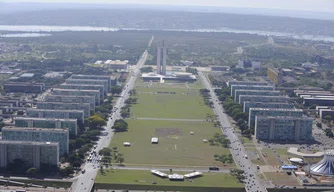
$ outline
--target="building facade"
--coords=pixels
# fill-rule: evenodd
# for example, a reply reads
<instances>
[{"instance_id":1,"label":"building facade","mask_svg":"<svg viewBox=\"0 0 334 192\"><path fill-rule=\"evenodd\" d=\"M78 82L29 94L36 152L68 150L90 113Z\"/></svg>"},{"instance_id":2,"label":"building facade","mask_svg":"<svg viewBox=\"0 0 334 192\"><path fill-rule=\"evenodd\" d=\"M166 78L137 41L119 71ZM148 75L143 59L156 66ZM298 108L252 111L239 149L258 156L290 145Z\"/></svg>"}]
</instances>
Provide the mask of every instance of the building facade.
<instances>
[{"instance_id":1,"label":"building facade","mask_svg":"<svg viewBox=\"0 0 334 192\"><path fill-rule=\"evenodd\" d=\"M8 93L16 92L29 93L39 93L43 91L44 91L45 84L39 83L27 83L19 82L17 83L5 83L4 86L4 90Z\"/></svg>"},{"instance_id":2,"label":"building facade","mask_svg":"<svg viewBox=\"0 0 334 192\"><path fill-rule=\"evenodd\" d=\"M127 60L122 60L124 61L118 60L108 60L104 63L107 68L115 70L127 70L129 65L128 66L129 61Z\"/></svg>"},{"instance_id":3,"label":"building facade","mask_svg":"<svg viewBox=\"0 0 334 192\"><path fill-rule=\"evenodd\" d=\"M266 82L254 81L228 81L227 84L230 88L233 85L248 85L252 86L250 85L256 86L254 85L261 86L266 86L270 85Z\"/></svg>"},{"instance_id":4,"label":"building facade","mask_svg":"<svg viewBox=\"0 0 334 192\"><path fill-rule=\"evenodd\" d=\"M64 84L60 84L59 87L61 89L71 89L88 90L99 90L100 92L100 96L103 100L104 98L105 93L104 86L102 85L94 85L78 84L70 84L62 83Z\"/></svg>"},{"instance_id":5,"label":"building facade","mask_svg":"<svg viewBox=\"0 0 334 192\"><path fill-rule=\"evenodd\" d=\"M90 104L90 108L94 109L95 108L95 104L99 105L101 103L96 103L95 96L77 96L59 95L54 95L48 94L48 95L44 97L44 101L49 102L55 102L72 103L88 103Z\"/></svg>"},{"instance_id":6,"label":"building facade","mask_svg":"<svg viewBox=\"0 0 334 192\"><path fill-rule=\"evenodd\" d=\"M294 108L294 104L290 103L280 103L264 102L255 102L245 101L243 107L243 112L248 113L250 108L273 108L288 109L292 109Z\"/></svg>"},{"instance_id":7,"label":"building facade","mask_svg":"<svg viewBox=\"0 0 334 192\"><path fill-rule=\"evenodd\" d=\"M279 96L280 94L280 92L278 91L267 91L251 90L243 90L237 89L239 90L235 90L235 94L234 101L238 102L239 104L239 96L244 95L251 95L258 96L256 95L263 96Z\"/></svg>"},{"instance_id":8,"label":"building facade","mask_svg":"<svg viewBox=\"0 0 334 192\"><path fill-rule=\"evenodd\" d=\"M2 138L3 140L14 141L23 141L44 142L50 142L59 143L59 154L62 156L66 155L64 154L69 154L69 130L67 129L52 129L34 128L30 128L8 127L3 127L2 130Z\"/></svg>"},{"instance_id":9,"label":"building facade","mask_svg":"<svg viewBox=\"0 0 334 192\"><path fill-rule=\"evenodd\" d=\"M303 104L307 106L314 105L312 104L323 106L334 106L334 98L328 98L320 97L322 98L316 97L306 97L304 98L303 99Z\"/></svg>"},{"instance_id":10,"label":"building facade","mask_svg":"<svg viewBox=\"0 0 334 192\"><path fill-rule=\"evenodd\" d=\"M286 109L268 108L250 108L249 111L249 115L248 126L252 128L253 127L255 126L255 120L256 116L273 116L292 117L302 117L303 115L303 110L301 109Z\"/></svg>"},{"instance_id":11,"label":"building facade","mask_svg":"<svg viewBox=\"0 0 334 192\"><path fill-rule=\"evenodd\" d=\"M273 86L266 86L250 85L232 85L231 88L231 95L233 99L235 96L235 91L238 90L250 90L267 91L274 91L275 89L275 87Z\"/></svg>"},{"instance_id":12,"label":"building facade","mask_svg":"<svg viewBox=\"0 0 334 192\"><path fill-rule=\"evenodd\" d=\"M57 166L59 162L59 143L43 142L36 142L18 141L14 141L0 140L0 168L6 168L8 164L12 162L16 159L20 159L24 161L29 167L34 167L38 169L40 168L41 164L45 164Z\"/></svg>"},{"instance_id":13,"label":"building facade","mask_svg":"<svg viewBox=\"0 0 334 192\"><path fill-rule=\"evenodd\" d=\"M81 84L98 85L103 85L106 92L104 93L107 94L111 89L111 87L109 87L110 81L106 80L100 80L84 79L73 79L69 78L68 80L67 78L65 82L68 84Z\"/></svg>"},{"instance_id":14,"label":"building facade","mask_svg":"<svg viewBox=\"0 0 334 192\"><path fill-rule=\"evenodd\" d=\"M27 108L26 111L28 117L43 118L47 118L66 119L76 119L83 124L84 122L84 111L82 110L61 110L43 109Z\"/></svg>"},{"instance_id":15,"label":"building facade","mask_svg":"<svg viewBox=\"0 0 334 192\"><path fill-rule=\"evenodd\" d=\"M100 96L100 91L96 90L92 90L74 89L61 89L55 88L51 90L51 94L54 95L59 95L76 96L94 96L96 100L96 103L101 103Z\"/></svg>"},{"instance_id":16,"label":"building facade","mask_svg":"<svg viewBox=\"0 0 334 192\"><path fill-rule=\"evenodd\" d=\"M77 120L75 119L63 119L43 118L39 118L21 117L16 117L15 119L14 117L15 127L19 127L38 128L57 129L69 129L69 133L72 135L76 136L78 127L77 124Z\"/></svg>"},{"instance_id":17,"label":"building facade","mask_svg":"<svg viewBox=\"0 0 334 192\"><path fill-rule=\"evenodd\" d=\"M285 102L289 101L289 97L285 96L270 96L252 95L240 95L239 98L239 104L244 105L244 103L248 101L251 102L281 102Z\"/></svg>"},{"instance_id":18,"label":"building facade","mask_svg":"<svg viewBox=\"0 0 334 192\"><path fill-rule=\"evenodd\" d=\"M83 110L84 112L84 118L86 118L90 117L90 110L95 111L95 108L91 109L89 104L87 103L70 103L46 102L38 102L37 105L37 109L45 109L62 110Z\"/></svg>"},{"instance_id":19,"label":"building facade","mask_svg":"<svg viewBox=\"0 0 334 192\"><path fill-rule=\"evenodd\" d=\"M70 77L72 79L85 79L106 80L108 81L108 87L115 86L117 85L117 78L113 76L96 75L79 75L75 74Z\"/></svg>"},{"instance_id":20,"label":"building facade","mask_svg":"<svg viewBox=\"0 0 334 192\"><path fill-rule=\"evenodd\" d=\"M283 76L282 72L277 69L273 68L268 68L267 73L267 77L277 85L279 85L283 83Z\"/></svg>"},{"instance_id":21,"label":"building facade","mask_svg":"<svg viewBox=\"0 0 334 192\"><path fill-rule=\"evenodd\" d=\"M255 135L256 139L263 140L275 141L294 142L301 142L310 141L312 138L312 129L313 119L304 117L286 117L260 116L256 116L255 121Z\"/></svg>"}]
</instances>

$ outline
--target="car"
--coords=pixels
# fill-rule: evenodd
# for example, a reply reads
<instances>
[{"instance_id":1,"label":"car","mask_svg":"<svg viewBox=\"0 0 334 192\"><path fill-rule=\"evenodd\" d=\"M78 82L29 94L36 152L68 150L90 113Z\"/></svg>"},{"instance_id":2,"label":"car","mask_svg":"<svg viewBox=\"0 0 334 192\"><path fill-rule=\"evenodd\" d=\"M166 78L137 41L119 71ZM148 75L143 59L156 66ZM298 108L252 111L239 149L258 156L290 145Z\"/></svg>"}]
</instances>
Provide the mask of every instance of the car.
<instances>
[{"instance_id":1,"label":"car","mask_svg":"<svg viewBox=\"0 0 334 192\"><path fill-rule=\"evenodd\" d=\"M219 167L209 167L209 170L212 171L219 171L220 170Z\"/></svg>"}]
</instances>

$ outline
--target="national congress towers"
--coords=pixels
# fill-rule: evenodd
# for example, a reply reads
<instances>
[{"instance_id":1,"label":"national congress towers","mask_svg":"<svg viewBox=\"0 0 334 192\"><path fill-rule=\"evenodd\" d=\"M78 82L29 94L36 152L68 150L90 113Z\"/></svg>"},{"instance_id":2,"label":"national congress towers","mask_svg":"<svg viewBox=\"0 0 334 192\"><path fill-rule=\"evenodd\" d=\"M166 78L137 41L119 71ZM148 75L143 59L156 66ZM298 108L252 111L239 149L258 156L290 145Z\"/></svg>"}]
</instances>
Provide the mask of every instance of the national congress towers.
<instances>
[{"instance_id":1,"label":"national congress towers","mask_svg":"<svg viewBox=\"0 0 334 192\"><path fill-rule=\"evenodd\" d=\"M157 47L157 74L166 75L166 68L167 52L167 47L165 45L164 40L162 46L163 47Z\"/></svg>"}]
</instances>

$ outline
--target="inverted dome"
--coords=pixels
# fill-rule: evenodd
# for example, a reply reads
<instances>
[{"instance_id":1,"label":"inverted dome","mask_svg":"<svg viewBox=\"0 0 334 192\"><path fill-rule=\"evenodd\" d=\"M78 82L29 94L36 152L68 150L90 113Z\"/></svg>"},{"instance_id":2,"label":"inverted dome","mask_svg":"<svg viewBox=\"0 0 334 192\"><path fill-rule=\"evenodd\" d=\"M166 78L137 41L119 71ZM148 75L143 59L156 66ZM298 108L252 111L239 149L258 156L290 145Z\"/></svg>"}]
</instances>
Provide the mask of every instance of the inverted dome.
<instances>
[{"instance_id":1,"label":"inverted dome","mask_svg":"<svg viewBox=\"0 0 334 192\"><path fill-rule=\"evenodd\" d=\"M310 171L312 174L319 175L330 176L334 176L334 150L326 150L323 159L317 163L310 166Z\"/></svg>"}]
</instances>

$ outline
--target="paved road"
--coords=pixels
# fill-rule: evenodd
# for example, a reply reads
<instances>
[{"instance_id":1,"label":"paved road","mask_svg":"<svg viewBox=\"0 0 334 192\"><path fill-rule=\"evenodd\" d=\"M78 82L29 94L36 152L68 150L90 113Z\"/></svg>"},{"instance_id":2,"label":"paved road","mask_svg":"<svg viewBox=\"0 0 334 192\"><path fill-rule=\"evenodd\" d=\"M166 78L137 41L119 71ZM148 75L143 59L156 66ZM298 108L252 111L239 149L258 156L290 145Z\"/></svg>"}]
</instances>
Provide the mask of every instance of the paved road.
<instances>
[{"instance_id":1,"label":"paved road","mask_svg":"<svg viewBox=\"0 0 334 192\"><path fill-rule=\"evenodd\" d=\"M133 89L136 80L139 73L140 73L140 69L146 61L148 53L146 49L138 62L129 81L125 86L122 92L120 97L117 102L114 106L113 112L107 123L106 130L105 132L109 132L106 136L101 136L97 144L96 152L105 147L109 147L109 144L113 136L113 132L111 128L116 120L121 118L120 113L120 109L124 106L124 102L129 96L129 91ZM91 163L86 163L84 169L87 171L83 174L79 175L73 183L69 191L78 192L89 192L93 186L95 178L97 174L98 170L98 165Z\"/></svg>"},{"instance_id":2,"label":"paved road","mask_svg":"<svg viewBox=\"0 0 334 192\"><path fill-rule=\"evenodd\" d=\"M204 120L204 122L207 120L203 119L182 119L166 118L148 118L140 117L136 117L132 119L145 120L153 120L168 121L180 121L195 122L203 122Z\"/></svg>"},{"instance_id":3,"label":"paved road","mask_svg":"<svg viewBox=\"0 0 334 192\"><path fill-rule=\"evenodd\" d=\"M245 170L245 177L246 175L245 183L246 191L251 192L267 192L266 187L261 184L258 178L256 173L257 171L255 166L251 163L246 155L246 151L245 151L244 147L237 136L234 132L230 123L228 117L224 112L221 105L219 104L217 96L215 94L214 90L208 80L203 74L202 71L198 73L206 89L210 90L211 99L214 104L214 111L218 118L222 126L222 132L229 138L231 142L231 146L230 150L239 169Z\"/></svg>"},{"instance_id":4,"label":"paved road","mask_svg":"<svg viewBox=\"0 0 334 192\"><path fill-rule=\"evenodd\" d=\"M110 167L110 169L130 170L145 170L149 171L155 169L153 170L157 170L161 171L166 172L167 175L171 169L164 167L141 167L143 166L137 167L130 167L126 166L122 167L120 166L116 166L114 167ZM175 172L189 172L189 173L194 171L205 172L226 173L228 173L231 171L228 169L220 169L220 171L211 171L207 168L172 168L172 171Z\"/></svg>"}]
</instances>

